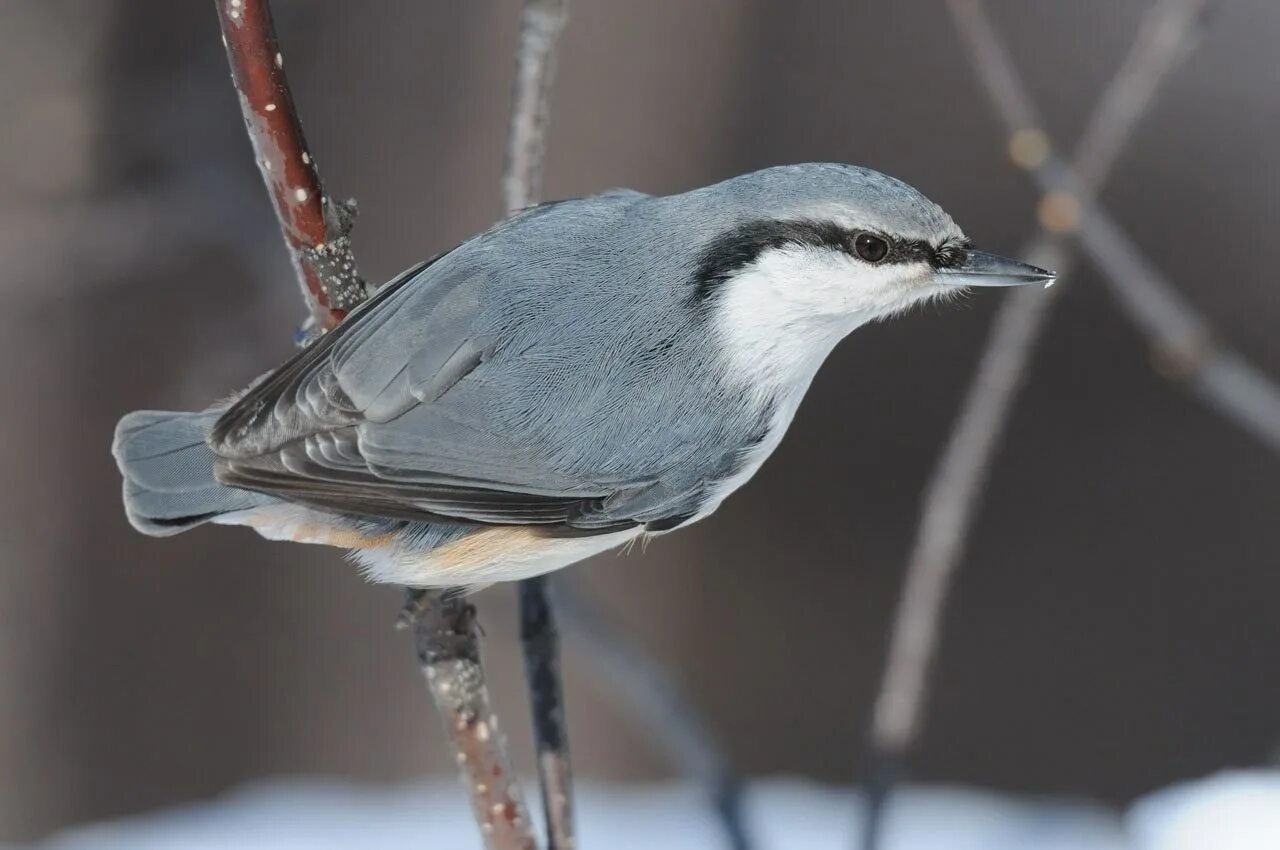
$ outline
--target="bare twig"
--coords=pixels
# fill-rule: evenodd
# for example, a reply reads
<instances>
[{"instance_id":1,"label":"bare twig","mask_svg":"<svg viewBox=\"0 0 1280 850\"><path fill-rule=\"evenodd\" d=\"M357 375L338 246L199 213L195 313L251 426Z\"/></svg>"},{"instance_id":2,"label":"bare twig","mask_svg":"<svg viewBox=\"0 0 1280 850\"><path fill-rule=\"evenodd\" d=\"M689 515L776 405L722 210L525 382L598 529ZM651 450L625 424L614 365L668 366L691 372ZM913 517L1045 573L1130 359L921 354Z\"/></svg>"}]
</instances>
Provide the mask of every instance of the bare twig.
<instances>
[{"instance_id":1,"label":"bare twig","mask_svg":"<svg viewBox=\"0 0 1280 850\"><path fill-rule=\"evenodd\" d=\"M503 202L508 214L536 203L541 193L546 135L550 115L549 100L556 69L556 47L567 20L567 0L525 0L524 4L502 188Z\"/></svg>"},{"instance_id":2,"label":"bare twig","mask_svg":"<svg viewBox=\"0 0 1280 850\"><path fill-rule=\"evenodd\" d=\"M286 78L267 0L216 0L227 52L247 129L311 314L311 324L320 331L332 328L372 293L358 274L348 238L355 204L334 202L325 195L314 160L308 151ZM514 771L490 703L480 655L474 608L456 593L411 590L400 622L413 625L417 653L438 709L444 718L479 827L489 850L536 850L537 845Z\"/></svg>"},{"instance_id":3,"label":"bare twig","mask_svg":"<svg viewBox=\"0 0 1280 850\"><path fill-rule=\"evenodd\" d=\"M573 846L572 787L554 611L565 607L570 613L568 624L595 661L594 669L611 678L628 697L628 708L644 717L683 772L708 785L732 850L746 850L750 846L742 814L740 784L692 705L653 659L594 614L588 605L562 592L557 594L555 609L548 597L548 579L540 578L522 582L519 591L527 677L529 681L540 777L550 850ZM536 203L540 197L551 88L554 80L557 41L567 21L567 0L525 0L502 189L508 215Z\"/></svg>"},{"instance_id":4,"label":"bare twig","mask_svg":"<svg viewBox=\"0 0 1280 850\"><path fill-rule=\"evenodd\" d=\"M404 621L412 624L420 663L451 739L462 778L468 789L474 815L489 850L537 850L532 827L496 715L492 711L480 656L474 608L459 594L409 591Z\"/></svg>"},{"instance_id":5,"label":"bare twig","mask_svg":"<svg viewBox=\"0 0 1280 850\"><path fill-rule=\"evenodd\" d=\"M530 698L538 771L547 830L548 850L567 850L575 845L571 765L561 675L559 636L546 577L535 577L519 583L521 634Z\"/></svg>"},{"instance_id":6,"label":"bare twig","mask_svg":"<svg viewBox=\"0 0 1280 850\"><path fill-rule=\"evenodd\" d=\"M559 659L559 640L546 577L537 577L520 582L521 634L529 689L542 802L545 816L548 850L571 850L575 845L572 774ZM567 22L567 0L524 0L506 153L501 185L504 207L508 215L539 201L547 130L550 118L550 96L554 80L558 39Z\"/></svg>"},{"instance_id":7,"label":"bare twig","mask_svg":"<svg viewBox=\"0 0 1280 850\"><path fill-rule=\"evenodd\" d=\"M325 193L313 158L307 146L289 88L267 0L215 0L223 37L246 128L261 172L269 192L313 322L322 331L333 327L352 309L368 297L368 290L356 269L348 238L355 212L354 202L333 202Z\"/></svg>"},{"instance_id":8,"label":"bare twig","mask_svg":"<svg viewBox=\"0 0 1280 850\"><path fill-rule=\"evenodd\" d=\"M597 603L582 598L571 584L558 584L555 603L566 631L589 660L598 684L649 732L679 772L707 788L730 850L749 850L751 843L744 819L742 785L715 736L681 688L646 650L618 630L609 617L601 615Z\"/></svg>"},{"instance_id":9,"label":"bare twig","mask_svg":"<svg viewBox=\"0 0 1280 850\"><path fill-rule=\"evenodd\" d=\"M894 626L884 677L875 708L871 736L876 771L884 771L871 786L862 846L875 848L885 802L902 756L918 738L932 658L936 650L942 612L995 451L1052 304L1051 293L1023 290L1007 297L992 327L987 345L946 446L924 494L919 525ZM1131 50L1096 107L1074 155L1082 198L1092 196L1106 179L1119 154L1149 106L1160 83L1187 52L1206 0L1161 0L1147 13ZM1020 164L1030 164L1048 155L1048 143L1031 101L1006 62L1000 73L983 75L989 90L1001 102L1011 134L1010 155ZM1030 262L1068 274L1073 258L1063 237L1054 231L1056 206L1052 201L1041 204L1041 231L1023 251ZM984 27L986 38L994 38L977 0L949 0L949 8L972 45L974 27Z\"/></svg>"},{"instance_id":10,"label":"bare twig","mask_svg":"<svg viewBox=\"0 0 1280 850\"><path fill-rule=\"evenodd\" d=\"M1086 255L1100 268L1104 280L1126 314L1150 338L1154 362L1162 375L1186 385L1210 406L1274 450L1280 451L1280 387L1235 352L1219 344L1208 322L1093 199L1087 172L1074 170L1055 154L1046 136L1042 155L1023 162L1045 194L1040 215L1060 232L1075 237ZM973 0L950 0L980 75L1011 132L1026 126L1040 126L1005 47L993 31L981 5ZM1180 24L1171 20L1156 37L1174 44ZM1194 10L1184 13L1189 21L1197 17Z\"/></svg>"},{"instance_id":11,"label":"bare twig","mask_svg":"<svg viewBox=\"0 0 1280 850\"><path fill-rule=\"evenodd\" d=\"M1096 264L1125 313L1150 339L1153 363L1161 375L1188 387L1207 405L1249 433L1273 451L1280 452L1280 389L1274 380L1217 339L1207 320L1190 304L1101 207L1080 195L1072 170L1054 156L1035 175L1042 188L1078 203L1079 215L1075 233L1084 252Z\"/></svg>"},{"instance_id":12,"label":"bare twig","mask_svg":"<svg viewBox=\"0 0 1280 850\"><path fill-rule=\"evenodd\" d=\"M592 612L590 606L560 592L553 607L546 577L522 581L519 591L526 670L529 683L539 770L550 850L572 847L574 841L571 771L560 674L559 645L554 612L567 606L570 627L590 652L596 670L612 678L629 697L628 706L646 718L683 772L707 784L733 850L747 850L749 844L742 816L740 784L726 765L712 736L681 692L652 659ZM555 71L556 45L567 20L567 0L525 0L502 190L508 215L536 203L540 198L550 96Z\"/></svg>"}]
</instances>

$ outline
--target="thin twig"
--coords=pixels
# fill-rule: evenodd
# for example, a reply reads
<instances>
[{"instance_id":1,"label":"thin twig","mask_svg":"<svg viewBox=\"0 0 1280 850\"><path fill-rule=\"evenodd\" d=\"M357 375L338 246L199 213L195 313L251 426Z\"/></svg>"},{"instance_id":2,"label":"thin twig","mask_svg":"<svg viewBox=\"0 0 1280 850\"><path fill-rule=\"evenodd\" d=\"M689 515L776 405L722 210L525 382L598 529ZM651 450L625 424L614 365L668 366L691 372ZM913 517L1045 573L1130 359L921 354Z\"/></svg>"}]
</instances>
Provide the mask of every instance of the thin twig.
<instances>
[{"instance_id":1,"label":"thin twig","mask_svg":"<svg viewBox=\"0 0 1280 850\"><path fill-rule=\"evenodd\" d=\"M1208 321L1142 252L1092 196L1087 173L1074 170L1055 154L1046 137L1042 155L1023 162L1045 195L1041 205L1042 218L1048 218L1059 232L1073 236L1102 273L1103 279L1125 313L1150 339L1154 361L1160 374L1189 387L1212 408L1246 430L1274 451L1280 451L1280 386L1238 354L1219 343ZM1030 107L1030 119L1017 102L1030 103L1007 51L976 0L951 0L969 50L1003 120L1012 133L1025 126L1039 126ZM1179 23L1171 20L1158 37L1176 45ZM1184 13L1191 22L1197 17L1194 10Z\"/></svg>"},{"instance_id":2,"label":"thin twig","mask_svg":"<svg viewBox=\"0 0 1280 850\"><path fill-rule=\"evenodd\" d=\"M555 611L567 609L571 614L567 624L589 651L596 671L612 678L628 698L629 709L645 717L683 773L706 783L732 849L747 850L750 846L743 818L740 782L728 767L712 735L678 687L642 649L631 643L591 611L590 606L560 590L553 608L546 578L521 582L522 638L530 690L539 768L550 850L573 846L572 788L567 729L564 713ZM503 199L508 215L531 205L540 199L547 131L550 116L549 99L554 78L557 41L567 22L567 0L525 0L502 189Z\"/></svg>"},{"instance_id":3,"label":"thin twig","mask_svg":"<svg viewBox=\"0 0 1280 850\"><path fill-rule=\"evenodd\" d=\"M546 577L538 577L520 582L521 635L529 690L542 803L545 814L548 850L571 850L575 845L572 773L559 658L559 640ZM547 130L550 120L550 97L555 75L557 44L567 21L567 0L524 0L505 161L501 184L504 207L508 215L537 202L540 198Z\"/></svg>"},{"instance_id":4,"label":"thin twig","mask_svg":"<svg viewBox=\"0 0 1280 850\"><path fill-rule=\"evenodd\" d=\"M487 848L494 850L536 850L538 846L498 721L491 707L481 659L474 607L460 594L410 590L402 622L412 623L419 661L453 744L459 769Z\"/></svg>"},{"instance_id":5,"label":"thin twig","mask_svg":"<svg viewBox=\"0 0 1280 850\"><path fill-rule=\"evenodd\" d=\"M537 577L522 581L519 586L521 634L530 699L538 771L547 830L548 850L568 850L575 845L571 764L569 753L561 673L559 637L547 577Z\"/></svg>"},{"instance_id":6,"label":"thin twig","mask_svg":"<svg viewBox=\"0 0 1280 850\"><path fill-rule=\"evenodd\" d=\"M902 757L917 740L927 695L929 669L937 647L941 616L994 455L1038 338L1052 306L1051 293L1023 290L1007 297L990 331L988 342L946 446L924 494L920 521L892 634L884 678L875 707L871 735L877 777L870 789L862 846L876 847L885 804ZM1162 82L1189 50L1205 0L1160 0L1146 15L1131 50L1098 103L1077 148L1075 159L1082 197L1091 196L1103 184ZM984 76L989 90L1002 104L1011 135L1010 154L1021 164L1048 156L1048 143L1029 97L1011 72ZM1073 258L1063 237L1046 228L1054 223L1052 204L1041 204L1041 231L1022 252L1030 262L1068 274ZM949 0L949 7L961 30L970 38L982 5L974 0Z\"/></svg>"},{"instance_id":7,"label":"thin twig","mask_svg":"<svg viewBox=\"0 0 1280 850\"><path fill-rule=\"evenodd\" d=\"M556 70L556 46L567 21L567 0L524 0L522 21L504 170L501 183L504 207L509 214L536 203L540 197L543 174L543 161L550 115L549 100Z\"/></svg>"},{"instance_id":8,"label":"thin twig","mask_svg":"<svg viewBox=\"0 0 1280 850\"><path fill-rule=\"evenodd\" d=\"M1075 233L1082 248L1099 269L1126 315L1149 337L1153 362L1159 374L1192 390L1207 405L1248 432L1274 452L1280 453L1280 389L1275 380L1218 340L1207 320L1194 308L1099 205L1080 196L1077 182L1069 167L1052 155L1036 173L1037 182L1046 190L1074 200L1080 210Z\"/></svg>"},{"instance_id":9,"label":"thin twig","mask_svg":"<svg viewBox=\"0 0 1280 850\"><path fill-rule=\"evenodd\" d=\"M586 654L598 685L654 736L655 741L681 773L707 788L730 850L748 850L752 846L745 822L741 781L730 764L714 734L682 689L647 651L616 629L612 619L602 615L596 603L582 598L569 583L557 585L556 607L567 633L575 639L573 644Z\"/></svg>"},{"instance_id":10,"label":"thin twig","mask_svg":"<svg viewBox=\"0 0 1280 850\"><path fill-rule=\"evenodd\" d=\"M227 53L246 126L310 312L312 326L319 331L331 329L372 293L358 274L349 239L355 203L336 203L325 195L315 163L307 147L283 69L284 63L274 30L267 0L216 0ZM537 844L507 750L490 703L480 652L474 609L457 593L412 590L400 622L414 627L415 647L436 705L443 716L477 821L489 850L536 850Z\"/></svg>"},{"instance_id":11,"label":"thin twig","mask_svg":"<svg viewBox=\"0 0 1280 850\"><path fill-rule=\"evenodd\" d=\"M323 330L335 327L350 309L369 297L366 285L359 276L351 250L349 234L355 213L354 202L335 202L325 194L314 159L307 146L289 88L267 0L215 0L226 50L246 127L258 165L271 198L314 325Z\"/></svg>"},{"instance_id":12,"label":"thin twig","mask_svg":"<svg viewBox=\"0 0 1280 850\"><path fill-rule=\"evenodd\" d=\"M629 697L629 708L645 717L686 775L694 776L711 788L713 801L733 850L749 850L749 843L742 815L740 783L727 766L711 735L688 700L650 657L591 612L590 606L560 590L553 606L547 578L523 581L519 589L526 671L530 689L539 768L550 850L573 846L572 787L567 728L565 723L555 611L568 609L568 627L589 651L596 671L612 678ZM550 116L549 99L555 72L556 46L567 20L566 0L525 0L502 190L508 215L536 203L540 198L547 130Z\"/></svg>"}]
</instances>

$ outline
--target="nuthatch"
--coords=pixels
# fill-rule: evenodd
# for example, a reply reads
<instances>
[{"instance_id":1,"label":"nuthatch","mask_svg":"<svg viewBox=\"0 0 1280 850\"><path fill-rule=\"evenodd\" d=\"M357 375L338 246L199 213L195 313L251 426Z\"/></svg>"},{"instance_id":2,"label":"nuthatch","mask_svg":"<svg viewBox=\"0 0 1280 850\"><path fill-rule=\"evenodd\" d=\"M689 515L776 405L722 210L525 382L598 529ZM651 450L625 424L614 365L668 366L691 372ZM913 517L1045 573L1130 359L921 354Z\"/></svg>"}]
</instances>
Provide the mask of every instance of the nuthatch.
<instances>
[{"instance_id":1,"label":"nuthatch","mask_svg":"<svg viewBox=\"0 0 1280 850\"><path fill-rule=\"evenodd\" d=\"M974 249L948 215L910 186L871 170L835 163L771 168L679 195L655 197L624 190L532 207L389 282L343 322L229 404L196 413L137 411L121 419L114 442L129 520L143 533L166 536L205 522L251 526L265 537L349 548L371 579L418 587L474 587L546 573L644 535L667 532L703 518L753 475L779 443L820 364L841 339L857 327L967 286L1001 286L1052 281L1053 273Z\"/></svg>"}]
</instances>

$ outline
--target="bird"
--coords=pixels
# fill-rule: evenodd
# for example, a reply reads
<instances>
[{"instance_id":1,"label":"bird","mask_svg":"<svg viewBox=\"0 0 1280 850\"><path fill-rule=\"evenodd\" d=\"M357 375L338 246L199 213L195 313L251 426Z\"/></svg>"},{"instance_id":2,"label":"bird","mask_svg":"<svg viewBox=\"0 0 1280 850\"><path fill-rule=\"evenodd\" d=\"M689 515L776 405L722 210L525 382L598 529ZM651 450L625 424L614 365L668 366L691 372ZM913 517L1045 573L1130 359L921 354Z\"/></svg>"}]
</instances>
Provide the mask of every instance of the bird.
<instances>
[{"instance_id":1,"label":"bird","mask_svg":"<svg viewBox=\"0 0 1280 850\"><path fill-rule=\"evenodd\" d=\"M867 168L837 162L775 166L679 194L657 196L623 189L533 206L386 283L338 325L236 396L198 412L135 411L119 420L113 443L128 521L144 534L165 537L206 523L250 527L266 538L345 548L368 579L416 588L470 589L538 576L634 541L680 529L708 516L751 478L779 444L820 366L841 339L860 327L972 287L1052 283L1054 273L976 249L944 210L906 183Z\"/></svg>"}]
</instances>

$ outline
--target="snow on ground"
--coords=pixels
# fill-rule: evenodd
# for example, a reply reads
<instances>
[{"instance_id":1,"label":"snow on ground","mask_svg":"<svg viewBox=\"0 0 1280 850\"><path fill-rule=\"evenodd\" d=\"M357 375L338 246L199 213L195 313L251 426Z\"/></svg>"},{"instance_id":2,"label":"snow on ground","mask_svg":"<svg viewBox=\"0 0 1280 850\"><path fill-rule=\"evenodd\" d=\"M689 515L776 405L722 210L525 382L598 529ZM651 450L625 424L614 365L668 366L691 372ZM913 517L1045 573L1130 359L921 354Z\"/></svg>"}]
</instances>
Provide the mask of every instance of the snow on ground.
<instances>
[{"instance_id":1,"label":"snow on ground","mask_svg":"<svg viewBox=\"0 0 1280 850\"><path fill-rule=\"evenodd\" d=\"M1148 796L1132 806L1126 818L1129 832L1135 837L1137 848L1156 850L1280 850L1280 769L1268 771L1239 771L1222 773L1206 781L1183 783Z\"/></svg>"},{"instance_id":2,"label":"snow on ground","mask_svg":"<svg viewBox=\"0 0 1280 850\"><path fill-rule=\"evenodd\" d=\"M924 786L905 789L890 813L884 850L1280 850L1280 770L1230 772L1153 793L1122 814L1088 802L1021 797L966 789ZM246 786L215 800L68 830L45 841L37 850L403 850L481 850L459 786L443 782L381 788L318 780L284 780ZM684 785L579 784L580 847L604 850L718 850L724 845L698 790ZM768 780L754 783L748 797L750 824L760 850L818 850L851 847L861 811L855 794L802 781Z\"/></svg>"}]
</instances>

